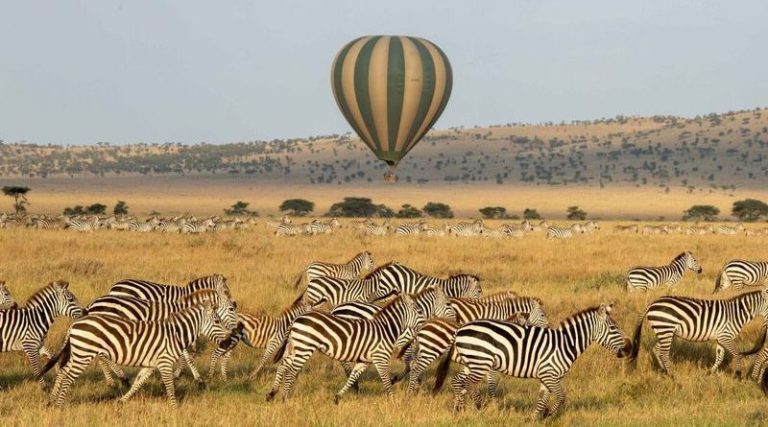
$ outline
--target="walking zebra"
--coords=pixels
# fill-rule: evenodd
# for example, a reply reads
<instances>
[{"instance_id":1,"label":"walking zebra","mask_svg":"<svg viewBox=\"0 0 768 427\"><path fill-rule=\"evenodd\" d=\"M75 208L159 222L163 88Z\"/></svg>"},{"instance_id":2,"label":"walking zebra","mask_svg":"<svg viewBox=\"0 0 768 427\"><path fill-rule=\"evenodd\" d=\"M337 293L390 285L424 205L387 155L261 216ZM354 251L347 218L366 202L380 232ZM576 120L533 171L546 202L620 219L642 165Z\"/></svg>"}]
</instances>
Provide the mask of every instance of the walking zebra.
<instances>
[{"instance_id":1,"label":"walking zebra","mask_svg":"<svg viewBox=\"0 0 768 427\"><path fill-rule=\"evenodd\" d=\"M376 224L372 222L366 223L364 229L366 235L373 236L382 236L387 235L390 228L389 221L387 220L380 225Z\"/></svg>"},{"instance_id":2,"label":"walking zebra","mask_svg":"<svg viewBox=\"0 0 768 427\"><path fill-rule=\"evenodd\" d=\"M16 309L18 305L7 286L5 281L0 280L0 310Z\"/></svg>"},{"instance_id":3,"label":"walking zebra","mask_svg":"<svg viewBox=\"0 0 768 427\"><path fill-rule=\"evenodd\" d=\"M556 413L565 400L562 380L577 358L595 341L619 357L625 357L631 353L631 342L611 316L612 306L603 304L599 307L591 308L571 316L554 329L533 326L527 327L504 321L482 320L470 322L457 330L454 344L451 351L458 354L458 358L465 367L452 380L455 409L463 409L467 390L484 378L493 370L520 378L537 378L541 384L541 394L536 406L536 415L543 418ZM452 357L448 357L438 366L435 392L442 388ZM476 404L479 404L479 394L475 388L472 394Z\"/></svg>"},{"instance_id":4,"label":"walking zebra","mask_svg":"<svg viewBox=\"0 0 768 427\"><path fill-rule=\"evenodd\" d=\"M641 230L641 234L645 235L649 235L654 234L654 235L663 234L670 234L669 226L665 225L652 226L650 225L644 225Z\"/></svg>"},{"instance_id":5,"label":"walking zebra","mask_svg":"<svg viewBox=\"0 0 768 427\"><path fill-rule=\"evenodd\" d=\"M181 298L188 296L197 291L207 289L215 290L221 292L229 298L231 298L231 293L227 284L226 278L220 274L215 274L190 281L186 286L177 286L161 284L142 280L126 279L113 284L107 295L124 296L142 299L152 301L174 302Z\"/></svg>"},{"instance_id":6,"label":"walking zebra","mask_svg":"<svg viewBox=\"0 0 768 427\"><path fill-rule=\"evenodd\" d=\"M710 225L705 227L696 226L692 226L688 227L685 231L685 234L690 235L702 235L713 234L715 231L713 226Z\"/></svg>"},{"instance_id":7,"label":"walking zebra","mask_svg":"<svg viewBox=\"0 0 768 427\"><path fill-rule=\"evenodd\" d=\"M587 234L591 234L596 231L600 229L599 225L596 221L592 220L583 224L580 224L582 229L582 233Z\"/></svg>"},{"instance_id":8,"label":"walking zebra","mask_svg":"<svg viewBox=\"0 0 768 427\"><path fill-rule=\"evenodd\" d=\"M449 235L458 237L459 236L463 237L476 236L483 234L484 228L485 230L483 219L479 219L471 223L461 222L455 225L449 227L448 233Z\"/></svg>"},{"instance_id":9,"label":"walking zebra","mask_svg":"<svg viewBox=\"0 0 768 427\"><path fill-rule=\"evenodd\" d=\"M265 349L258 366L250 374L250 379L255 379L266 364L273 359L275 353L283 342L290 326L295 318L311 310L311 306L296 302L275 317L264 314L256 315L245 313L238 313L238 320L243 326L243 336L241 340L247 345L253 348L261 348ZM227 364L234 346L228 347L218 346L211 355L208 373L209 378L213 377L216 365L220 362L220 374L223 379L227 379Z\"/></svg>"},{"instance_id":10,"label":"walking zebra","mask_svg":"<svg viewBox=\"0 0 768 427\"><path fill-rule=\"evenodd\" d=\"M277 226L275 233L275 236L294 236L306 234L308 225L302 224L296 224L282 223Z\"/></svg>"},{"instance_id":11,"label":"walking zebra","mask_svg":"<svg viewBox=\"0 0 768 427\"><path fill-rule=\"evenodd\" d=\"M713 230L715 234L730 235L734 235L744 231L745 227L742 223L738 223L736 226L732 226L722 225Z\"/></svg>"},{"instance_id":12,"label":"walking zebra","mask_svg":"<svg viewBox=\"0 0 768 427\"><path fill-rule=\"evenodd\" d=\"M669 265L656 267L635 267L629 270L627 274L626 287L628 292L637 289L647 291L651 289L655 289L663 285L666 285L671 288L675 287L682 278L687 269L694 271L698 274L702 273L702 268L694 256L689 250L676 256Z\"/></svg>"},{"instance_id":13,"label":"walking zebra","mask_svg":"<svg viewBox=\"0 0 768 427\"><path fill-rule=\"evenodd\" d=\"M614 227L614 231L617 232L621 232L638 233L639 231L639 227L636 223L631 225L615 225Z\"/></svg>"},{"instance_id":14,"label":"walking zebra","mask_svg":"<svg viewBox=\"0 0 768 427\"><path fill-rule=\"evenodd\" d=\"M399 236L412 235L419 235L422 231L426 231L427 225L424 220L414 223L405 223L400 225L395 229L394 234Z\"/></svg>"},{"instance_id":15,"label":"walking zebra","mask_svg":"<svg viewBox=\"0 0 768 427\"><path fill-rule=\"evenodd\" d=\"M158 301L152 301L130 297L109 295L98 298L89 304L86 310L88 314L111 315L135 321L161 321L189 308L209 301L216 305L218 315L222 320L224 326L228 331L234 329L237 324L236 304L220 290L203 289L181 298L174 302ZM127 378L122 370L115 366L110 366L103 357L99 357L98 361L109 387L115 385L108 368L111 368L124 384L128 383ZM185 349L182 353L182 358L191 371L195 381L202 386L203 381L190 355ZM202 331L201 335L206 336L211 342L220 343L227 337L210 328Z\"/></svg>"},{"instance_id":16,"label":"walking zebra","mask_svg":"<svg viewBox=\"0 0 768 427\"><path fill-rule=\"evenodd\" d=\"M324 234L332 234L334 230L341 227L340 223L337 218L333 218L333 219L326 223L324 223L317 219L312 221L307 227L307 233L311 235Z\"/></svg>"},{"instance_id":17,"label":"walking zebra","mask_svg":"<svg viewBox=\"0 0 768 427\"><path fill-rule=\"evenodd\" d=\"M374 266L374 261L372 255L368 250L355 255L349 262L342 264L315 261L306 266L295 282L294 288L298 287L305 276L307 282L315 278L323 276L352 280L358 278L361 272L366 272L371 270Z\"/></svg>"},{"instance_id":18,"label":"walking zebra","mask_svg":"<svg viewBox=\"0 0 768 427\"><path fill-rule=\"evenodd\" d=\"M565 228L555 226L551 226L547 228L547 239L567 239L571 238L575 235L584 233L583 227L579 224L574 224L569 227Z\"/></svg>"},{"instance_id":19,"label":"walking zebra","mask_svg":"<svg viewBox=\"0 0 768 427\"><path fill-rule=\"evenodd\" d=\"M542 232L547 231L548 227L549 229L549 224L546 220L542 220L539 224L531 226L531 231L534 232Z\"/></svg>"},{"instance_id":20,"label":"walking zebra","mask_svg":"<svg viewBox=\"0 0 768 427\"><path fill-rule=\"evenodd\" d=\"M382 281L381 290L389 289L391 293L400 294L416 294L427 288L440 286L446 294L452 297L480 297L482 293L480 283L480 279L476 276L465 274L460 274L451 276L446 279L425 275L396 262L392 262L383 266L379 269L381 276L380 280Z\"/></svg>"},{"instance_id":21,"label":"walking zebra","mask_svg":"<svg viewBox=\"0 0 768 427\"><path fill-rule=\"evenodd\" d=\"M289 224L292 222L290 218L286 215L284 215L279 222L272 219L268 219L265 223L267 227L274 228L278 228L280 225L285 224Z\"/></svg>"},{"instance_id":22,"label":"walking zebra","mask_svg":"<svg viewBox=\"0 0 768 427\"><path fill-rule=\"evenodd\" d=\"M176 407L174 379L174 367L185 351L205 330L213 330L218 335L223 336L229 334L224 328L213 303L207 301L175 314L162 321L136 321L110 315L88 315L76 321L70 326L64 348L45 365L40 377L61 359L60 368L52 389L49 402L57 406L62 406L73 383L95 358L103 357L117 365L141 367L131 388L118 401L125 402L141 388L155 370L159 370L171 406Z\"/></svg>"},{"instance_id":23,"label":"walking zebra","mask_svg":"<svg viewBox=\"0 0 768 427\"><path fill-rule=\"evenodd\" d=\"M36 292L27 300L23 308L0 311L0 352L17 351L24 352L36 377L40 372L40 353L49 330L56 317L64 316L76 319L83 315L83 310L75 297L68 288L70 283L64 281L54 281ZM44 387L44 381L40 378L40 384Z\"/></svg>"},{"instance_id":24,"label":"walking zebra","mask_svg":"<svg viewBox=\"0 0 768 427\"><path fill-rule=\"evenodd\" d=\"M291 326L288 337L277 356L282 356L282 361L277 371L272 388L266 397L267 401L272 400L282 384L284 396L288 396L298 374L308 359L317 351L342 362L355 363L345 384L335 397L337 403L348 389L354 384L370 363L374 364L383 383L387 394L391 396L392 392L389 370L389 360L394 348L408 341L424 320L413 299L408 295L401 295L386 306L370 320L349 320L318 311L310 312L298 317Z\"/></svg>"},{"instance_id":25,"label":"walking zebra","mask_svg":"<svg viewBox=\"0 0 768 427\"><path fill-rule=\"evenodd\" d=\"M529 232L533 232L534 228L527 219L523 223L519 224L505 224L501 226L499 230L504 234L511 237L523 237Z\"/></svg>"},{"instance_id":26,"label":"walking zebra","mask_svg":"<svg viewBox=\"0 0 768 427\"><path fill-rule=\"evenodd\" d=\"M714 292L717 293L731 287L735 289L740 289L746 286L757 286L761 285L768 286L768 262L740 260L732 260L724 265L717 279Z\"/></svg>"},{"instance_id":27,"label":"walking zebra","mask_svg":"<svg viewBox=\"0 0 768 427\"><path fill-rule=\"evenodd\" d=\"M156 227L154 223L150 222L142 222L135 220L128 222L127 227L128 231L136 232L140 232L144 233L153 231Z\"/></svg>"},{"instance_id":28,"label":"walking zebra","mask_svg":"<svg viewBox=\"0 0 768 427\"><path fill-rule=\"evenodd\" d=\"M92 232L99 228L99 219L96 217L88 219L84 219L66 218L64 223L66 223L65 228L76 231L81 232Z\"/></svg>"},{"instance_id":29,"label":"walking zebra","mask_svg":"<svg viewBox=\"0 0 768 427\"><path fill-rule=\"evenodd\" d=\"M428 237L445 236L449 231L450 227L448 224L444 224L443 228L432 227L426 226L424 229L424 234Z\"/></svg>"},{"instance_id":30,"label":"walking zebra","mask_svg":"<svg viewBox=\"0 0 768 427\"><path fill-rule=\"evenodd\" d=\"M631 360L635 360L638 354L643 321L647 320L658 341L653 348L653 353L662 370L671 376L672 365L669 355L674 336L690 341L702 342L716 340L717 344L715 362L709 371L716 372L723 360L725 352L729 352L737 363L737 372L743 355L739 351L734 339L739 335L745 324L758 315L762 316L764 326L768 320L768 289L742 294L729 299L719 300L698 299L679 296L668 296L657 299L646 308L635 330L633 340L634 345Z\"/></svg>"},{"instance_id":31,"label":"walking zebra","mask_svg":"<svg viewBox=\"0 0 768 427\"><path fill-rule=\"evenodd\" d=\"M454 314L454 322L442 322L438 321L433 324L427 322L418 332L413 342L415 363L410 364L411 370L408 391L413 393L418 388L422 377L428 366L450 350L458 326L468 322L481 319L498 320L507 320L521 313L526 313L526 323L533 326L548 327L548 321L540 300L526 297L504 298L507 293L502 293L497 301L491 300L482 301L485 297L479 301L471 298L453 298L449 299L449 305ZM496 388L495 375L494 380L489 379L489 392L493 397ZM409 372L409 365L406 359L406 368L404 372L396 376L397 381L402 378Z\"/></svg>"}]
</instances>

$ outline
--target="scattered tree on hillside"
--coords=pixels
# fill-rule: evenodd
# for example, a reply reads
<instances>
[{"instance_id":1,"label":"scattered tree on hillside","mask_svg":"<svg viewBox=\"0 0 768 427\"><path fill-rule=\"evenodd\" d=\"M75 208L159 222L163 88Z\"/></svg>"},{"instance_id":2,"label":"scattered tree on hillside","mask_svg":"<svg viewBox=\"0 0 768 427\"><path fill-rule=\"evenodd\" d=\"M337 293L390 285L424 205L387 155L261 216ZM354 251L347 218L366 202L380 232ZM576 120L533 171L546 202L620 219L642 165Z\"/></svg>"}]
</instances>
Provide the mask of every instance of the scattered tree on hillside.
<instances>
[{"instance_id":1,"label":"scattered tree on hillside","mask_svg":"<svg viewBox=\"0 0 768 427\"><path fill-rule=\"evenodd\" d=\"M115 205L113 209L113 214L116 216L124 216L128 215L128 206L126 202L124 201L118 201Z\"/></svg>"},{"instance_id":2,"label":"scattered tree on hillside","mask_svg":"<svg viewBox=\"0 0 768 427\"><path fill-rule=\"evenodd\" d=\"M443 203L437 202L429 202L421 209L429 216L435 218L453 218L454 215L449 205Z\"/></svg>"},{"instance_id":3,"label":"scattered tree on hillside","mask_svg":"<svg viewBox=\"0 0 768 427\"><path fill-rule=\"evenodd\" d=\"M345 197L342 202L334 203L327 214L327 216L340 217L393 217L396 213L391 209L382 204L378 205L374 204L370 198L354 197Z\"/></svg>"},{"instance_id":4,"label":"scattered tree on hillside","mask_svg":"<svg viewBox=\"0 0 768 427\"><path fill-rule=\"evenodd\" d=\"M749 222L757 221L764 216L768 216L768 204L762 201L754 199L747 199L739 201L733 203L732 214L742 221Z\"/></svg>"},{"instance_id":5,"label":"scattered tree on hillside","mask_svg":"<svg viewBox=\"0 0 768 427\"><path fill-rule=\"evenodd\" d=\"M279 208L281 212L286 213L293 216L305 216L313 212L315 206L314 202L309 201L304 199L290 199L283 201Z\"/></svg>"},{"instance_id":6,"label":"scattered tree on hillside","mask_svg":"<svg viewBox=\"0 0 768 427\"><path fill-rule=\"evenodd\" d=\"M258 212L248 210L249 202L238 201L228 209L224 209L225 214L231 216L258 216Z\"/></svg>"},{"instance_id":7,"label":"scattered tree on hillside","mask_svg":"<svg viewBox=\"0 0 768 427\"><path fill-rule=\"evenodd\" d=\"M10 197L14 197L14 209L17 215L26 214L26 207L29 203L25 195L30 191L30 187L20 186L4 186L2 189L3 194Z\"/></svg>"},{"instance_id":8,"label":"scattered tree on hillside","mask_svg":"<svg viewBox=\"0 0 768 427\"><path fill-rule=\"evenodd\" d=\"M88 206L77 205L73 207L64 207L63 214L67 216L82 215L101 215L105 214L107 207L106 205L99 203L95 203Z\"/></svg>"},{"instance_id":9,"label":"scattered tree on hillside","mask_svg":"<svg viewBox=\"0 0 768 427\"><path fill-rule=\"evenodd\" d=\"M711 205L695 205L688 209L684 211L683 220L686 221L693 219L696 220L711 221L715 221L720 212L719 208Z\"/></svg>"},{"instance_id":10,"label":"scattered tree on hillside","mask_svg":"<svg viewBox=\"0 0 768 427\"><path fill-rule=\"evenodd\" d=\"M409 204L404 204L398 212L397 211L396 217L401 218L419 218L423 217L423 212L416 207Z\"/></svg>"},{"instance_id":11,"label":"scattered tree on hillside","mask_svg":"<svg viewBox=\"0 0 768 427\"><path fill-rule=\"evenodd\" d=\"M577 206L572 206L567 208L567 219L572 220L585 220L587 217L587 212L581 209Z\"/></svg>"},{"instance_id":12,"label":"scattered tree on hillside","mask_svg":"<svg viewBox=\"0 0 768 427\"><path fill-rule=\"evenodd\" d=\"M527 220L541 220L542 218L541 216L536 209L528 208L526 208L523 213L523 218Z\"/></svg>"},{"instance_id":13,"label":"scattered tree on hillside","mask_svg":"<svg viewBox=\"0 0 768 427\"><path fill-rule=\"evenodd\" d=\"M507 213L506 208L498 206L494 207L489 206L479 209L479 211L485 219L500 219L507 218Z\"/></svg>"}]
</instances>

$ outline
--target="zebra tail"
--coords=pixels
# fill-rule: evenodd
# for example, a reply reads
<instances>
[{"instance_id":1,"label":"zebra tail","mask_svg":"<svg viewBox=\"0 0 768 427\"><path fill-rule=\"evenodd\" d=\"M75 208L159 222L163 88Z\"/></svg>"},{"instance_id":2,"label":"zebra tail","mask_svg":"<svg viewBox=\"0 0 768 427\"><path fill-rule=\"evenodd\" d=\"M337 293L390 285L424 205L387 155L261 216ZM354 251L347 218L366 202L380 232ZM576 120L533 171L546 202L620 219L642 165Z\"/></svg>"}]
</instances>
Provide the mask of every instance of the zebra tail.
<instances>
[{"instance_id":1,"label":"zebra tail","mask_svg":"<svg viewBox=\"0 0 768 427\"><path fill-rule=\"evenodd\" d=\"M283 357L286 350L288 341L290 335L290 331L289 333L287 333L279 347L275 353L274 357L273 358L273 363L277 363L280 362Z\"/></svg>"},{"instance_id":2,"label":"zebra tail","mask_svg":"<svg viewBox=\"0 0 768 427\"><path fill-rule=\"evenodd\" d=\"M455 343L451 348L448 353L440 363L437 368L436 373L435 384L433 390L433 395L436 395L442 388L447 377L448 372L455 350Z\"/></svg>"},{"instance_id":3,"label":"zebra tail","mask_svg":"<svg viewBox=\"0 0 768 427\"><path fill-rule=\"evenodd\" d=\"M291 307L292 307L300 303L303 299L305 295L306 291L305 289L302 293L300 293L298 297L292 302Z\"/></svg>"},{"instance_id":4,"label":"zebra tail","mask_svg":"<svg viewBox=\"0 0 768 427\"><path fill-rule=\"evenodd\" d=\"M630 363L635 363L639 353L641 337L642 327L647 313L647 309L643 314L635 329L632 342L632 350L629 359Z\"/></svg>"},{"instance_id":5,"label":"zebra tail","mask_svg":"<svg viewBox=\"0 0 768 427\"><path fill-rule=\"evenodd\" d=\"M294 289L298 288L305 274L305 271L302 271L298 276L293 286Z\"/></svg>"},{"instance_id":6,"label":"zebra tail","mask_svg":"<svg viewBox=\"0 0 768 427\"><path fill-rule=\"evenodd\" d=\"M765 344L766 340L766 335L768 335L768 330L766 329L766 325L762 325L760 332L760 337L753 348L747 352L741 353L742 356L751 356L756 354L762 349Z\"/></svg>"},{"instance_id":7,"label":"zebra tail","mask_svg":"<svg viewBox=\"0 0 768 427\"><path fill-rule=\"evenodd\" d=\"M71 353L71 349L69 337L67 339L64 344L64 345L60 351L51 357L48 361L42 368L35 378L38 381L43 378L46 373L53 368L54 365L60 360L59 366L62 367L67 363L70 357Z\"/></svg>"},{"instance_id":8,"label":"zebra tail","mask_svg":"<svg viewBox=\"0 0 768 427\"><path fill-rule=\"evenodd\" d=\"M402 359L404 356L406 352L411 346L412 345L414 340L415 340L415 336L414 338L412 338L404 345L402 347L398 353L396 357L398 359Z\"/></svg>"}]
</instances>

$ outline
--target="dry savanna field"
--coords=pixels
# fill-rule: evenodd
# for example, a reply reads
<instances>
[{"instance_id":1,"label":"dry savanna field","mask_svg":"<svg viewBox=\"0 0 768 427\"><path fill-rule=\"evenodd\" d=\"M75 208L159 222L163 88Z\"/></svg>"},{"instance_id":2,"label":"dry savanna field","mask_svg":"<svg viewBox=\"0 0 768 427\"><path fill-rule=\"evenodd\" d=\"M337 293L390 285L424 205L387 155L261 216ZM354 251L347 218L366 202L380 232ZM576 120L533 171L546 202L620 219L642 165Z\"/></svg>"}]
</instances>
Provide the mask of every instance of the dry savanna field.
<instances>
[{"instance_id":1,"label":"dry savanna field","mask_svg":"<svg viewBox=\"0 0 768 427\"><path fill-rule=\"evenodd\" d=\"M485 293L507 290L541 298L552 326L576 311L605 302L614 302L615 318L629 335L646 305L655 298L669 293L710 297L719 268L731 258L764 259L765 237L660 235L646 236L613 233L613 223L605 222L598 233L561 241L547 241L542 233L533 233L522 239L365 237L348 228L329 236L277 238L262 224L247 230L193 235L128 233L106 230L85 234L71 232L22 229L0 229L0 280L6 280L17 300L24 301L34 290L55 279L66 279L83 305L105 292L117 279L140 278L169 283L184 283L193 278L218 272L226 275L240 311L276 313L291 302L299 292L291 286L304 265L315 260L344 262L363 249L371 251L378 265L394 259L424 273L443 276L459 272L478 274ZM176 384L181 407L170 411L157 374L133 400L120 407L115 400L124 390L108 389L99 371L92 367L75 384L69 403L61 410L45 408L46 396L31 378L28 366L20 353L0 354L0 416L7 425L105 425L119 420L119 424L220 425L491 425L527 423L534 408L539 386L537 381L502 377L499 399L488 401L483 409L454 414L449 386L434 398L426 391L433 381L433 365L420 395L406 395L405 384L397 384L393 398L387 398L372 367L362 377L360 394L350 392L337 407L332 397L344 382L342 367L318 353L306 365L288 401L265 402L264 397L273 379L274 365L257 382L247 378L262 353L242 345L233 352L229 381L209 380L207 391L198 390L187 371ZM661 374L650 357L651 334L646 326L636 368L628 366L595 343L575 364L565 379L566 405L556 419L546 422L555 425L766 425L766 398L754 382L735 380L729 368L717 376L706 373L714 358L714 344L675 343L671 354L677 372L674 380ZM627 295L623 275L633 265L664 265L685 249L694 252L704 269L700 276L689 272L677 289ZM752 321L739 341L743 349L751 348L758 336L759 322ZM60 320L46 343L56 349L64 336L67 321ZM210 345L195 357L200 368L206 369ZM403 363L393 360L393 370L400 370Z\"/></svg>"}]
</instances>

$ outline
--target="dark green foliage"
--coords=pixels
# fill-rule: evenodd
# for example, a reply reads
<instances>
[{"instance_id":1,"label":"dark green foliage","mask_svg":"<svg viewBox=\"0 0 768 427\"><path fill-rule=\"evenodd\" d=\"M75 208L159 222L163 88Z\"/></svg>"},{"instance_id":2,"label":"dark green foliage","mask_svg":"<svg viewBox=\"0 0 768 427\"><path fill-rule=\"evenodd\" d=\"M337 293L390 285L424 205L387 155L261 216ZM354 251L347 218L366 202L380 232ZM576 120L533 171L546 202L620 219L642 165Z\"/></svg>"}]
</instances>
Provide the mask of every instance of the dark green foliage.
<instances>
[{"instance_id":1,"label":"dark green foliage","mask_svg":"<svg viewBox=\"0 0 768 427\"><path fill-rule=\"evenodd\" d=\"M289 199L284 201L283 201L279 208L281 212L289 214L293 216L305 216L311 213L314 209L315 203L304 199Z\"/></svg>"},{"instance_id":2,"label":"dark green foliage","mask_svg":"<svg viewBox=\"0 0 768 427\"><path fill-rule=\"evenodd\" d=\"M409 204L404 204L401 208L396 215L396 217L401 218L419 218L423 217L423 212L417 208Z\"/></svg>"},{"instance_id":3,"label":"dark green foliage","mask_svg":"<svg viewBox=\"0 0 768 427\"><path fill-rule=\"evenodd\" d=\"M489 207L480 208L479 211L485 219L502 219L507 218L507 213L506 208L498 206L496 207Z\"/></svg>"},{"instance_id":4,"label":"dark green foliage","mask_svg":"<svg viewBox=\"0 0 768 427\"><path fill-rule=\"evenodd\" d=\"M20 186L4 186L2 189L3 194L10 197L14 197L14 207L16 214L22 214L26 213L26 207L29 203L25 195L30 191L30 187Z\"/></svg>"},{"instance_id":5,"label":"dark green foliage","mask_svg":"<svg viewBox=\"0 0 768 427\"><path fill-rule=\"evenodd\" d=\"M117 216L124 216L128 214L128 206L126 202L124 201L118 201L115 205L113 209L113 214Z\"/></svg>"},{"instance_id":6,"label":"dark green foliage","mask_svg":"<svg viewBox=\"0 0 768 427\"><path fill-rule=\"evenodd\" d=\"M63 210L63 214L68 216L79 215L101 215L105 214L107 207L106 205L99 203L95 203L89 206L77 205L73 207L67 207Z\"/></svg>"},{"instance_id":7,"label":"dark green foliage","mask_svg":"<svg viewBox=\"0 0 768 427\"><path fill-rule=\"evenodd\" d=\"M391 217L395 216L395 212L384 205L377 205L372 202L370 198L354 197L345 197L342 202L334 203L327 214L327 216L340 217Z\"/></svg>"},{"instance_id":8,"label":"dark green foliage","mask_svg":"<svg viewBox=\"0 0 768 427\"><path fill-rule=\"evenodd\" d=\"M581 209L577 206L572 206L567 208L567 219L572 220L585 220L587 217L587 213L583 210Z\"/></svg>"},{"instance_id":9,"label":"dark green foliage","mask_svg":"<svg viewBox=\"0 0 768 427\"><path fill-rule=\"evenodd\" d=\"M523 218L529 220L541 220L542 218L540 214L538 213L536 209L526 208L523 213Z\"/></svg>"},{"instance_id":10,"label":"dark green foliage","mask_svg":"<svg viewBox=\"0 0 768 427\"><path fill-rule=\"evenodd\" d=\"M732 210L732 215L743 221L750 222L756 221L765 216L768 216L768 204L762 201L754 199L747 199L734 202Z\"/></svg>"},{"instance_id":11,"label":"dark green foliage","mask_svg":"<svg viewBox=\"0 0 768 427\"><path fill-rule=\"evenodd\" d=\"M454 215L449 205L443 203L437 202L429 202L421 209L429 216L435 218L453 218Z\"/></svg>"},{"instance_id":12,"label":"dark green foliage","mask_svg":"<svg viewBox=\"0 0 768 427\"><path fill-rule=\"evenodd\" d=\"M695 205L690 208L684 212L683 219L685 221L693 219L696 220L710 221L714 221L719 214L721 209L711 205Z\"/></svg>"},{"instance_id":13,"label":"dark green foliage","mask_svg":"<svg viewBox=\"0 0 768 427\"><path fill-rule=\"evenodd\" d=\"M224 209L225 214L231 216L247 216L245 215L254 216L258 216L258 212L248 210L249 203L241 201L237 201L236 203L232 205L229 209Z\"/></svg>"}]
</instances>

